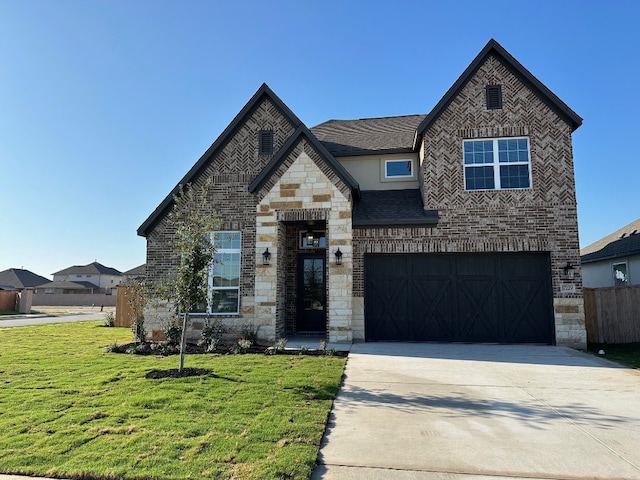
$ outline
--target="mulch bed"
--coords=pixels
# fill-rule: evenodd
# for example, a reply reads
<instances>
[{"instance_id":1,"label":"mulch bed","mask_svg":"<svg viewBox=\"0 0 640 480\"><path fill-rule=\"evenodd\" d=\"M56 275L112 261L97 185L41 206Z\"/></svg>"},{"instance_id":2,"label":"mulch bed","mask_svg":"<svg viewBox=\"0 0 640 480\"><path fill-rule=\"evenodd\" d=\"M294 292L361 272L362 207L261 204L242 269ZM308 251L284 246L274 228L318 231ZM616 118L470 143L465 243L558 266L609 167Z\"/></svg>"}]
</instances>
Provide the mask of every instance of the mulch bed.
<instances>
[{"instance_id":1,"label":"mulch bed","mask_svg":"<svg viewBox=\"0 0 640 480\"><path fill-rule=\"evenodd\" d=\"M266 346L254 345L242 352L238 352L235 345L225 344L220 345L214 352L207 352L205 347L197 344L187 343L185 354L203 354L207 353L220 354L247 354L284 355L335 356L346 357L349 352L338 350L304 349L305 350L289 348L282 350L275 351L271 348ZM110 353L120 353L142 355L146 355L167 356L179 354L179 345L164 342L156 343L151 342L139 343L132 342L127 344L117 345L113 345L108 348Z\"/></svg>"},{"instance_id":2,"label":"mulch bed","mask_svg":"<svg viewBox=\"0 0 640 480\"><path fill-rule=\"evenodd\" d=\"M179 369L155 370L148 372L145 376L145 378L150 379L177 378L208 375L212 371L204 368L183 368L181 372Z\"/></svg>"}]
</instances>

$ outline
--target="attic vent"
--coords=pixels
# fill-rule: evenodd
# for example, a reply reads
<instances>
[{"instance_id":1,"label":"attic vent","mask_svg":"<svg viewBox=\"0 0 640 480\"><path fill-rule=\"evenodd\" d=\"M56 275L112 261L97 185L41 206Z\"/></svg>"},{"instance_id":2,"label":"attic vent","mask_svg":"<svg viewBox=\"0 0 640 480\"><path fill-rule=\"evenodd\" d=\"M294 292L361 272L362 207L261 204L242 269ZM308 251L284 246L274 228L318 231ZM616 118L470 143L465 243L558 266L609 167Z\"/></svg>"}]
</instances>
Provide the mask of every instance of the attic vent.
<instances>
[{"instance_id":1,"label":"attic vent","mask_svg":"<svg viewBox=\"0 0 640 480\"><path fill-rule=\"evenodd\" d=\"M502 98L501 85L486 85L486 101L487 109L491 110L494 109L502 109Z\"/></svg>"},{"instance_id":2,"label":"attic vent","mask_svg":"<svg viewBox=\"0 0 640 480\"><path fill-rule=\"evenodd\" d=\"M263 130L259 132L259 155L269 155L273 154L273 130Z\"/></svg>"}]
</instances>

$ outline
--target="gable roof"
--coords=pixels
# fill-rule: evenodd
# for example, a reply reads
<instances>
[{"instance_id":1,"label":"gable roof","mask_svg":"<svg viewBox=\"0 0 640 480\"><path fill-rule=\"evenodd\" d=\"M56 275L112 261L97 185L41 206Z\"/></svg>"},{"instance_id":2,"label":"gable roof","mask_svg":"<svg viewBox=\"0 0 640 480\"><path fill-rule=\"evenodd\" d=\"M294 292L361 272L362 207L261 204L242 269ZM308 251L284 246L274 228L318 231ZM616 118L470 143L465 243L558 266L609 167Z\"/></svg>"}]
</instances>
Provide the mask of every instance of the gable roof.
<instances>
[{"instance_id":1,"label":"gable roof","mask_svg":"<svg viewBox=\"0 0 640 480\"><path fill-rule=\"evenodd\" d=\"M97 262L94 262L87 265L81 266L76 265L62 270L54 273L53 275L87 274L96 274L100 275L104 274L109 275L114 275L118 276L123 274L121 272L113 268L105 266Z\"/></svg>"},{"instance_id":2,"label":"gable roof","mask_svg":"<svg viewBox=\"0 0 640 480\"><path fill-rule=\"evenodd\" d=\"M4 271L0 272L0 285L20 289L34 287L50 281L50 280L34 273L28 270L22 269L11 268Z\"/></svg>"},{"instance_id":3,"label":"gable roof","mask_svg":"<svg viewBox=\"0 0 640 480\"><path fill-rule=\"evenodd\" d=\"M228 141L259 106L265 98L268 98L291 124L295 128L299 127L302 123L299 119L269 87L264 83L214 142L147 219L143 223L137 230L137 235L145 237L151 228L164 214L173 204L174 200L174 196L178 194L180 185L186 185L196 178L207 166L210 160L225 146Z\"/></svg>"},{"instance_id":4,"label":"gable roof","mask_svg":"<svg viewBox=\"0 0 640 480\"><path fill-rule=\"evenodd\" d=\"M586 263L632 255L640 254L640 218L633 222L610 234L586 247L581 250L581 262Z\"/></svg>"},{"instance_id":5,"label":"gable roof","mask_svg":"<svg viewBox=\"0 0 640 480\"><path fill-rule=\"evenodd\" d=\"M540 97L543 102L553 110L571 126L574 132L582 123L582 118L578 115L543 84L497 42L492 38L480 52L422 122L417 129L417 136L422 136L444 111L469 81L477 71L485 62L489 56L494 55L515 75L530 89Z\"/></svg>"},{"instance_id":6,"label":"gable roof","mask_svg":"<svg viewBox=\"0 0 640 480\"><path fill-rule=\"evenodd\" d=\"M426 114L391 117L369 118L354 120L330 120L311 128L311 131L333 156L367 155L385 153L405 153L414 151L415 136L417 127L426 118Z\"/></svg>"},{"instance_id":7,"label":"gable roof","mask_svg":"<svg viewBox=\"0 0 640 480\"><path fill-rule=\"evenodd\" d=\"M307 127L301 124L278 152L269 162L252 182L249 186L249 192L254 193L260 189L266 181L278 168L284 161L301 139L305 138L336 174L350 189L354 198L358 199L360 195L359 186L357 182L351 175L329 152L318 140Z\"/></svg>"}]
</instances>

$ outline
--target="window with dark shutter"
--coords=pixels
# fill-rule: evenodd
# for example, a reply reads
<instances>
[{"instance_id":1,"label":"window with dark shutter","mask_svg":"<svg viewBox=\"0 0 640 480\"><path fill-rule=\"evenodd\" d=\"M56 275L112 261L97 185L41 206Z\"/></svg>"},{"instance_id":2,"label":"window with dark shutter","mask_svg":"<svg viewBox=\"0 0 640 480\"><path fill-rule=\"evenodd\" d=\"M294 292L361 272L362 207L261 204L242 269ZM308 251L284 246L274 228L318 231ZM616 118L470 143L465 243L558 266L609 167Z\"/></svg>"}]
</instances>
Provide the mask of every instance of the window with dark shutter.
<instances>
[{"instance_id":1,"label":"window with dark shutter","mask_svg":"<svg viewBox=\"0 0 640 480\"><path fill-rule=\"evenodd\" d=\"M501 85L488 85L486 88L486 101L487 109L502 109L502 98Z\"/></svg>"},{"instance_id":2,"label":"window with dark shutter","mask_svg":"<svg viewBox=\"0 0 640 480\"><path fill-rule=\"evenodd\" d=\"M273 131L269 130L264 130L259 132L259 155L269 155L273 154Z\"/></svg>"}]
</instances>

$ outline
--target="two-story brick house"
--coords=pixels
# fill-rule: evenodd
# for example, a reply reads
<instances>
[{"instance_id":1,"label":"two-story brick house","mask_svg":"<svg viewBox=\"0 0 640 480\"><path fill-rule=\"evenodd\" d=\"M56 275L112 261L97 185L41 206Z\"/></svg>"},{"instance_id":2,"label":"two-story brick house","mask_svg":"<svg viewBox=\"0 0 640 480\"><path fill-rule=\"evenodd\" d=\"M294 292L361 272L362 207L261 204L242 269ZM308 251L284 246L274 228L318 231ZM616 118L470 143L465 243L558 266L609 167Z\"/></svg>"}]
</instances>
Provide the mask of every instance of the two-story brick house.
<instances>
[{"instance_id":1,"label":"two-story brick house","mask_svg":"<svg viewBox=\"0 0 640 480\"><path fill-rule=\"evenodd\" d=\"M180 182L197 184L212 179L209 209L222 219L223 227L215 236L218 252L209 283L212 294L208 312L223 319L231 327L249 323L259 326L259 335L268 341L294 333L325 333L330 341L391 340L585 344L585 336L571 134L583 121L494 40L490 41L429 114L344 121L334 119L310 129L264 84ZM138 234L147 238L147 276L150 281L161 281L178 261L173 248L173 233L167 219L177 186L139 228ZM162 318L148 313L149 330L160 335ZM194 320L191 335L196 336L203 322Z\"/></svg>"}]
</instances>

